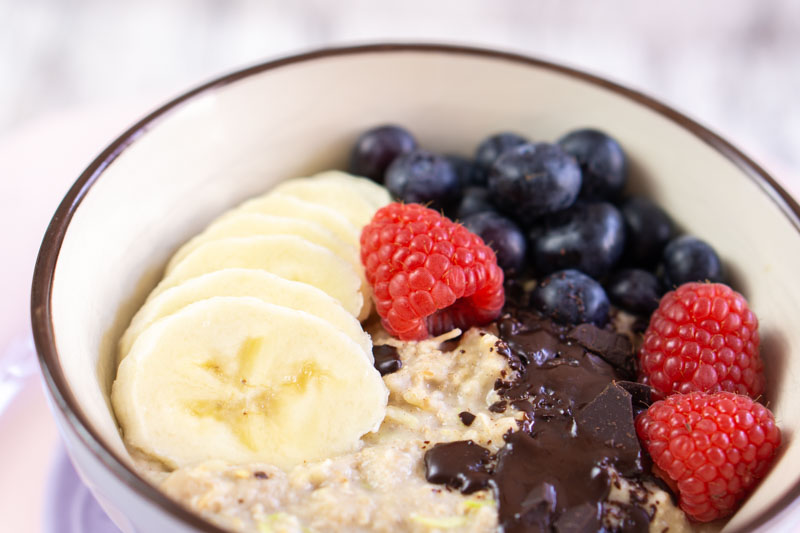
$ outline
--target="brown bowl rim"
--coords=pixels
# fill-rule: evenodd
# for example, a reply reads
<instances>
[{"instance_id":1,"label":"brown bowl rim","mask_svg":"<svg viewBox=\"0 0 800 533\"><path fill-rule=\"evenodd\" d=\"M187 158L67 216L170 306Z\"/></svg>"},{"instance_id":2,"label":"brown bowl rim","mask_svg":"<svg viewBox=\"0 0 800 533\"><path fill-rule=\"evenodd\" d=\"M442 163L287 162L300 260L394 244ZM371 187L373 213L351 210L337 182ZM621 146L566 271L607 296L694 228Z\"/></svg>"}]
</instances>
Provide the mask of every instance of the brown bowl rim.
<instances>
[{"instance_id":1,"label":"brown bowl rim","mask_svg":"<svg viewBox=\"0 0 800 533\"><path fill-rule=\"evenodd\" d=\"M800 205L760 166L723 138L676 110L646 95L590 73L517 53L470 46L427 43L379 43L318 49L255 65L212 80L175 98L149 114L124 132L94 159L69 190L57 209L45 233L34 269L31 296L31 316L33 335L44 380L54 403L75 434L100 462L121 481L172 516L202 531L216 533L226 532L169 498L128 467L92 426L70 390L58 361L52 317L51 299L54 272L60 249L72 216L89 190L115 158L169 112L194 97L247 77L285 66L327 58L360 54L413 52L461 55L490 58L557 72L624 96L678 124L730 160L765 192L795 227L800 232ZM739 528L735 532L750 531L774 518L800 496L800 478L778 501Z\"/></svg>"}]
</instances>

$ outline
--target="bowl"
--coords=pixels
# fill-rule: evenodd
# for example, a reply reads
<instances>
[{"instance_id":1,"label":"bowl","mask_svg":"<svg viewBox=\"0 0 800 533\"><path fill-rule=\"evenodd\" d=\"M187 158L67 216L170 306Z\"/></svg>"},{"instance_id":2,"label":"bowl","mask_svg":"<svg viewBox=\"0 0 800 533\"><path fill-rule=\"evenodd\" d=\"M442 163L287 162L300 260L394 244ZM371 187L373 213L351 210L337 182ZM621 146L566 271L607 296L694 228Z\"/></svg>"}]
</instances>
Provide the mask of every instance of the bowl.
<instances>
[{"instance_id":1,"label":"bowl","mask_svg":"<svg viewBox=\"0 0 800 533\"><path fill-rule=\"evenodd\" d=\"M284 179L330 168L345 168L347 154L357 134L374 125L393 121L407 126L427 148L446 153L469 153L486 134L502 130L518 131L535 139L551 140L575 127L594 126L607 131L624 145L631 159L630 188L654 199L670 213L680 227L715 245L738 289L746 295L760 319L769 403L782 429L784 442L770 474L724 528L728 531L766 530L785 522L800 494L800 443L793 438L800 425L800 410L793 409L800 386L800 330L793 321L800 313L800 286L794 269L800 262L800 207L764 170L719 136L655 100L595 76L536 59L498 51L443 45L391 44L321 50L266 63L217 79L182 95L141 120L102 151L71 188L55 214L43 240L33 279L32 318L35 340L51 406L72 462L99 502L123 531L223 531L164 496L132 468L132 461L121 440L109 402L116 340L155 283L172 251L222 211Z\"/></svg>"}]
</instances>

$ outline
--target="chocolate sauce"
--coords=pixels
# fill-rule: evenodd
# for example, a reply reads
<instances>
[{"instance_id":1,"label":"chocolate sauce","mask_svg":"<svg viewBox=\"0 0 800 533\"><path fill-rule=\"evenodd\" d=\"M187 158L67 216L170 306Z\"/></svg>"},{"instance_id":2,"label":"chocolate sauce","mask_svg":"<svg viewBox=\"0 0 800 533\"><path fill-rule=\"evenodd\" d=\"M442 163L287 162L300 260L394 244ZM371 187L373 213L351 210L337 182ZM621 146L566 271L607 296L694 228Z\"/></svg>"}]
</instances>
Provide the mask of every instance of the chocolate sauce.
<instances>
[{"instance_id":1,"label":"chocolate sauce","mask_svg":"<svg viewBox=\"0 0 800 533\"><path fill-rule=\"evenodd\" d=\"M425 455L426 480L432 483L443 484L467 494L487 487L489 479L488 465L490 457L489 451L470 440L434 445Z\"/></svg>"},{"instance_id":2,"label":"chocolate sauce","mask_svg":"<svg viewBox=\"0 0 800 533\"><path fill-rule=\"evenodd\" d=\"M399 356L397 348L389 345L378 345L373 347L374 365L381 375L382 376L398 371L402 366L402 362Z\"/></svg>"},{"instance_id":3,"label":"chocolate sauce","mask_svg":"<svg viewBox=\"0 0 800 533\"><path fill-rule=\"evenodd\" d=\"M476 472L485 475L498 503L499 525L505 533L548 531L579 532L604 530L604 511L612 482L606 470L613 467L624 476L635 478L645 475L641 451L634 427L634 395L638 406L649 401L649 388L623 380L632 376L632 352L628 338L587 324L572 328L556 324L533 311L516 311L502 317L497 323L500 340L497 351L507 356L516 373L514 379L496 381L495 388L501 399L490 407L490 411L501 412L509 407L526 413L517 431L506 434L506 443L496 456L489 458L489 451L472 443L468 448L462 442L437 445L426 453L426 473L433 465L435 474L427 479L457 488L454 481ZM649 525L649 515L640 506L614 504L614 515L621 520L621 531L632 532L645 531Z\"/></svg>"}]
</instances>

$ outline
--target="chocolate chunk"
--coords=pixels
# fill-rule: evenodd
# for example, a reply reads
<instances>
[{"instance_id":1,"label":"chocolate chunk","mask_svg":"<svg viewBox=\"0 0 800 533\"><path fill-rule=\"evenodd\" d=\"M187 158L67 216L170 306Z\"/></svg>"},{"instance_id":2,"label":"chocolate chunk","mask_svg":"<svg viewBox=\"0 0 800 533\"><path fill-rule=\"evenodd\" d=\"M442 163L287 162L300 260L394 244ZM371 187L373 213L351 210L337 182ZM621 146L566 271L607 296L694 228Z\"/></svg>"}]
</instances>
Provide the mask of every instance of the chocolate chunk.
<instances>
[{"instance_id":1,"label":"chocolate chunk","mask_svg":"<svg viewBox=\"0 0 800 533\"><path fill-rule=\"evenodd\" d=\"M635 406L646 408L652 404L652 393L653 389L649 386L641 383L628 381L617 381L616 384L626 390L631 396Z\"/></svg>"},{"instance_id":2,"label":"chocolate chunk","mask_svg":"<svg viewBox=\"0 0 800 533\"><path fill-rule=\"evenodd\" d=\"M532 489L525 498L520 506L519 519L522 526L529 530L536 528L543 531L549 531L552 525L552 520L555 514L557 494L554 486L549 483L543 482Z\"/></svg>"},{"instance_id":3,"label":"chocolate chunk","mask_svg":"<svg viewBox=\"0 0 800 533\"><path fill-rule=\"evenodd\" d=\"M598 504L594 503L586 503L566 509L559 517L554 524L556 533L583 533L588 532L601 531Z\"/></svg>"},{"instance_id":4,"label":"chocolate chunk","mask_svg":"<svg viewBox=\"0 0 800 533\"><path fill-rule=\"evenodd\" d=\"M397 348L389 345L379 345L373 347L374 365L382 376L398 371L402 366L402 365Z\"/></svg>"},{"instance_id":5,"label":"chocolate chunk","mask_svg":"<svg viewBox=\"0 0 800 533\"><path fill-rule=\"evenodd\" d=\"M507 402L502 400L492 403L488 408L489 412L499 413L504 413L507 407Z\"/></svg>"},{"instance_id":6,"label":"chocolate chunk","mask_svg":"<svg viewBox=\"0 0 800 533\"><path fill-rule=\"evenodd\" d=\"M426 480L431 483L443 484L467 494L486 488L488 484L490 476L488 468L490 457L489 451L469 440L434 445L431 449L426 452L424 458Z\"/></svg>"},{"instance_id":7,"label":"chocolate chunk","mask_svg":"<svg viewBox=\"0 0 800 533\"><path fill-rule=\"evenodd\" d=\"M474 421L476 417L475 415L467 411L462 411L458 415L462 423L466 426L470 426Z\"/></svg>"},{"instance_id":8,"label":"chocolate chunk","mask_svg":"<svg viewBox=\"0 0 800 533\"><path fill-rule=\"evenodd\" d=\"M642 469L640 460L641 450L634 426L631 396L626 390L615 383L611 383L593 400L579 411L575 417L579 434L587 435L597 442L612 450L615 457L615 464L625 476L640 473Z\"/></svg>"},{"instance_id":9,"label":"chocolate chunk","mask_svg":"<svg viewBox=\"0 0 800 533\"><path fill-rule=\"evenodd\" d=\"M620 518L619 531L626 533L648 533L650 530L650 525L651 519L646 510L638 506L621 503L615 503L614 505L619 511L621 515Z\"/></svg>"},{"instance_id":10,"label":"chocolate chunk","mask_svg":"<svg viewBox=\"0 0 800 533\"><path fill-rule=\"evenodd\" d=\"M269 477L265 472L261 471L256 471L252 474L255 478L265 480L269 478Z\"/></svg>"},{"instance_id":11,"label":"chocolate chunk","mask_svg":"<svg viewBox=\"0 0 800 533\"><path fill-rule=\"evenodd\" d=\"M618 369L628 372L632 369L633 348L629 340L626 336L599 328L591 324L582 324L573 328L567 335L569 339L573 340L588 350L600 356Z\"/></svg>"}]
</instances>

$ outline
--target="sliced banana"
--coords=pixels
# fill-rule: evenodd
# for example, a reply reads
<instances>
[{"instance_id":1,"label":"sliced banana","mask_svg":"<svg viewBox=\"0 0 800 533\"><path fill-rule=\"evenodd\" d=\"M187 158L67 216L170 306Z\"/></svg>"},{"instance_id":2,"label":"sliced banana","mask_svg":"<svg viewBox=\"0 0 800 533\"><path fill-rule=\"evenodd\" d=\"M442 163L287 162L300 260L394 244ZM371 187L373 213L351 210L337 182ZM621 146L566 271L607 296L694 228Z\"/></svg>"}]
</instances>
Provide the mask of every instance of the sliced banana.
<instances>
[{"instance_id":1,"label":"sliced banana","mask_svg":"<svg viewBox=\"0 0 800 533\"><path fill-rule=\"evenodd\" d=\"M292 196L273 193L269 193L245 202L235 209L223 215L219 220L237 215L242 212L252 212L303 219L318 223L328 229L342 240L358 249L359 247L360 229L353 225L341 214L335 210L321 205L305 201Z\"/></svg>"},{"instance_id":2,"label":"sliced banana","mask_svg":"<svg viewBox=\"0 0 800 533\"><path fill-rule=\"evenodd\" d=\"M372 218L376 209L364 198L354 190L353 185L331 180L318 180L312 177L286 180L277 185L270 194L280 194L293 196L306 201L334 209L343 215L354 225L358 228L365 226Z\"/></svg>"},{"instance_id":3,"label":"sliced banana","mask_svg":"<svg viewBox=\"0 0 800 533\"><path fill-rule=\"evenodd\" d=\"M357 248L343 241L330 231L318 223L304 219L258 213L238 212L214 222L205 230L182 246L173 256L167 266L165 273L169 273L172 268L191 252L204 243L230 237L241 237L257 235L296 235L306 239L311 242L327 248L346 261L352 264L355 268L363 270Z\"/></svg>"},{"instance_id":4,"label":"sliced banana","mask_svg":"<svg viewBox=\"0 0 800 533\"><path fill-rule=\"evenodd\" d=\"M320 173L313 176L309 179L320 181L331 181L342 185L349 188L369 202L372 207L376 210L388 204L392 201L389 193L386 188L367 178L356 176L337 170L332 170Z\"/></svg>"},{"instance_id":5,"label":"sliced banana","mask_svg":"<svg viewBox=\"0 0 800 533\"><path fill-rule=\"evenodd\" d=\"M110 397L127 443L173 467L189 466L212 457L234 463L266 462L283 468L352 451L359 446L361 436L378 428L385 414L389 390L357 344L328 322L312 315L247 297L217 297L196 302L151 325L138 338L121 364Z\"/></svg>"},{"instance_id":6,"label":"sliced banana","mask_svg":"<svg viewBox=\"0 0 800 533\"><path fill-rule=\"evenodd\" d=\"M145 329L158 320L174 313L195 302L217 296L250 296L269 303L307 312L328 322L344 333L361 347L370 362L374 361L370 336L363 330L359 322L340 305L338 301L319 289L308 284L287 280L263 270L229 268L198 276L166 290L146 303L135 315L119 342L118 355L120 360L126 356L136 339Z\"/></svg>"},{"instance_id":7,"label":"sliced banana","mask_svg":"<svg viewBox=\"0 0 800 533\"><path fill-rule=\"evenodd\" d=\"M329 250L297 236L258 236L231 238L212 241L201 245L177 264L169 274L165 276L148 297L148 302L167 289L203 274L227 268L245 268L265 270L289 280L307 283L322 290L340 302L349 313L361 319L361 313L368 310L360 291L361 281L354 268Z\"/></svg>"}]
</instances>

